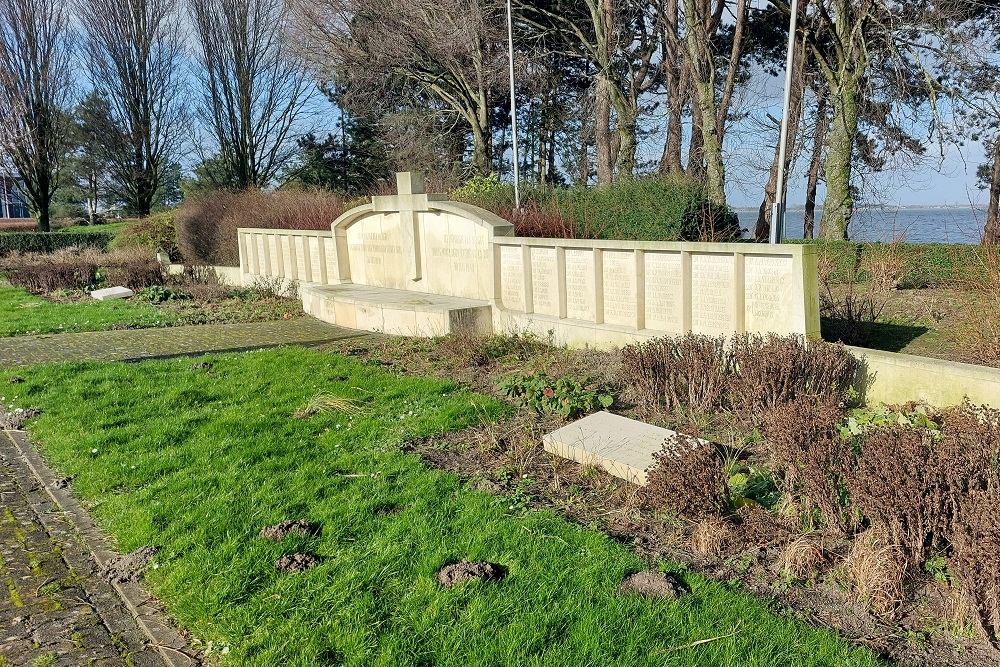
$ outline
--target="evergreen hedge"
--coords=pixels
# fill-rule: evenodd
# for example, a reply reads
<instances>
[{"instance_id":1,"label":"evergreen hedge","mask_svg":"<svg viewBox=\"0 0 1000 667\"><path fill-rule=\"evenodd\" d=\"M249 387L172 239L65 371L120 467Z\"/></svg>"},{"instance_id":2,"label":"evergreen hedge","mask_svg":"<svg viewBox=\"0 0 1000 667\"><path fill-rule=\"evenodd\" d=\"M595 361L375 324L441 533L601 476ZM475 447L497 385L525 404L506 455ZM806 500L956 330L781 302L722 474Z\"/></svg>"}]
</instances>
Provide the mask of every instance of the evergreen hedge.
<instances>
[{"instance_id":1,"label":"evergreen hedge","mask_svg":"<svg viewBox=\"0 0 1000 667\"><path fill-rule=\"evenodd\" d=\"M105 232L67 233L45 232L5 232L0 234L0 257L15 253L49 253L69 247L92 248L103 251L107 249L113 237L110 233Z\"/></svg>"}]
</instances>

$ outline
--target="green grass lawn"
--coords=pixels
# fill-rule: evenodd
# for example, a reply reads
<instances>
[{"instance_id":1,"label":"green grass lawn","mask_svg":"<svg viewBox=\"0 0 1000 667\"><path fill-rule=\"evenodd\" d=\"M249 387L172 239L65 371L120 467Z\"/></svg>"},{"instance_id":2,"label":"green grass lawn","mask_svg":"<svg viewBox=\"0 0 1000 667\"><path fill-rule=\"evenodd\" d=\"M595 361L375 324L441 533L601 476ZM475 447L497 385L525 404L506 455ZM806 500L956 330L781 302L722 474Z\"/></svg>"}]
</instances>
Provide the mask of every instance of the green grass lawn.
<instances>
[{"instance_id":1,"label":"green grass lawn","mask_svg":"<svg viewBox=\"0 0 1000 667\"><path fill-rule=\"evenodd\" d=\"M124 364L69 364L38 367L18 373L27 381L0 389L14 404L44 408L30 432L56 469L73 477L73 488L125 553L149 543L162 547L146 580L174 617L196 637L226 651L224 665L519 665L734 665L877 665L876 658L829 633L775 613L750 596L690 573L693 594L678 601L652 601L614 594L622 576L645 567L638 557L600 532L577 526L550 512L524 510L522 501L489 495L400 451L403 441L501 416L508 408L494 399L467 393L444 381L404 377L334 354L290 348L206 357L212 370L194 370L191 359ZM465 558L493 561L510 568L504 580L442 589L433 578L440 565ZM321 391L358 400L362 412L352 418L333 411L298 420L290 416ZM256 537L262 527L299 516L322 524L322 534L271 543ZM300 574L281 574L272 565L280 556L305 549L324 556L320 566Z\"/></svg>"},{"instance_id":2,"label":"green grass lawn","mask_svg":"<svg viewBox=\"0 0 1000 667\"><path fill-rule=\"evenodd\" d=\"M32 334L95 331L117 328L144 328L160 326L175 323L177 315L149 304L132 300L88 301L73 303L58 303L34 296L24 290L0 281L0 337Z\"/></svg>"}]
</instances>

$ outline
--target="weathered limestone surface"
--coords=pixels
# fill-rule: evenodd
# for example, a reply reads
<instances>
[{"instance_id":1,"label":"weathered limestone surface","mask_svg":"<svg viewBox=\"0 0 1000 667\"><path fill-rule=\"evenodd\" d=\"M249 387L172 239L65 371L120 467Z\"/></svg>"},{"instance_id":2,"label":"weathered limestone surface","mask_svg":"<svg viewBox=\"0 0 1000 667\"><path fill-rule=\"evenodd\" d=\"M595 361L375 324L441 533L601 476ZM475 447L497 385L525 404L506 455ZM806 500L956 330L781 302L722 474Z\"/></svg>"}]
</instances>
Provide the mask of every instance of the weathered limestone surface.
<instances>
[{"instance_id":1,"label":"weathered limestone surface","mask_svg":"<svg viewBox=\"0 0 1000 667\"><path fill-rule=\"evenodd\" d=\"M640 485L646 484L646 472L654 463L653 455L661 450L666 442L678 434L674 431L641 422L607 412L601 411L578 420L543 437L543 445L546 451L578 462L585 465L594 465L621 479Z\"/></svg>"}]
</instances>

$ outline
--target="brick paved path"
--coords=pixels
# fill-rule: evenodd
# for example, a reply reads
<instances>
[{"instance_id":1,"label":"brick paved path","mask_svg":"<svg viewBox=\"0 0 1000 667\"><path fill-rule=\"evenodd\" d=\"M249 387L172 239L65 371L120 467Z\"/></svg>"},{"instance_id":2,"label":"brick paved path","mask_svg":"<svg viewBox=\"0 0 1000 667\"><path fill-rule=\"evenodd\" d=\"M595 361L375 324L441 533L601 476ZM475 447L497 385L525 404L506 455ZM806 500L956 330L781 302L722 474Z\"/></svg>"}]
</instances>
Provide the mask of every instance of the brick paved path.
<instances>
[{"instance_id":1,"label":"brick paved path","mask_svg":"<svg viewBox=\"0 0 1000 667\"><path fill-rule=\"evenodd\" d=\"M81 545L76 543L70 531L56 528L62 520L5 433L0 431L0 665L35 667L39 665L70 666L162 666L163 662L149 646L108 583L94 575L94 562L85 556ZM45 522L55 532L50 534L41 520L44 514Z\"/></svg>"},{"instance_id":2,"label":"brick paved path","mask_svg":"<svg viewBox=\"0 0 1000 667\"><path fill-rule=\"evenodd\" d=\"M150 329L57 334L0 338L0 367L21 366L47 362L70 361L121 361L146 358L177 356L196 353L255 349L287 344L313 345L361 335L365 333L331 325L309 317L301 317L296 319L261 323L204 325Z\"/></svg>"}]
</instances>

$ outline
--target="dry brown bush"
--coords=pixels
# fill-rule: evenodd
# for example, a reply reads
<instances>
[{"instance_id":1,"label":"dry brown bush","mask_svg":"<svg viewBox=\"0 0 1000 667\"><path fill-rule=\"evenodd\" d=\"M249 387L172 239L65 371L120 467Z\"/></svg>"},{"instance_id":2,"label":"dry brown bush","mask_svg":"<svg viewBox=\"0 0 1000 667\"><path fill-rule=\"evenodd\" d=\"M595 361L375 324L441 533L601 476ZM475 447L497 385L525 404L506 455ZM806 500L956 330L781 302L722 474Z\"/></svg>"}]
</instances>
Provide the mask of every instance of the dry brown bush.
<instances>
[{"instance_id":1,"label":"dry brown bush","mask_svg":"<svg viewBox=\"0 0 1000 667\"><path fill-rule=\"evenodd\" d=\"M89 286L95 284L102 254L94 249L67 248L51 253L37 253L13 254L0 259L0 270L7 278L11 284L37 294L43 294L62 289L85 289Z\"/></svg>"},{"instance_id":2,"label":"dry brown bush","mask_svg":"<svg viewBox=\"0 0 1000 667\"><path fill-rule=\"evenodd\" d=\"M333 222L345 209L344 199L335 193L318 190L283 190L267 193L255 190L241 192L215 191L187 199L177 212L174 219L179 253L187 263L233 266L239 265L238 235L237 230L242 227L255 228L309 230L329 230Z\"/></svg>"},{"instance_id":3,"label":"dry brown bush","mask_svg":"<svg viewBox=\"0 0 1000 667\"><path fill-rule=\"evenodd\" d=\"M841 345L817 341L807 342L802 336L755 335L747 334L734 337L731 346L733 361L732 381L729 388L730 407L752 419L757 418L772 408L801 396L829 396L839 401L844 400L855 382L862 363Z\"/></svg>"},{"instance_id":4,"label":"dry brown bush","mask_svg":"<svg viewBox=\"0 0 1000 667\"><path fill-rule=\"evenodd\" d=\"M995 485L990 491L975 491L964 500L961 521L954 537L955 555L951 562L951 567L961 584L973 612L972 616L984 636L995 646L1000 645L1000 491Z\"/></svg>"},{"instance_id":5,"label":"dry brown bush","mask_svg":"<svg viewBox=\"0 0 1000 667\"><path fill-rule=\"evenodd\" d=\"M906 558L902 548L880 529L872 528L858 535L853 543L843 566L845 574L850 581L857 600L878 615L893 615L904 602L904 583L908 567Z\"/></svg>"},{"instance_id":6,"label":"dry brown bush","mask_svg":"<svg viewBox=\"0 0 1000 667\"><path fill-rule=\"evenodd\" d=\"M934 434L928 430L899 425L871 429L859 438L857 458L844 475L843 481L853 506L873 525L881 529L891 542L902 547L911 570L922 564L929 550L936 546L943 547L947 493L935 455L937 447Z\"/></svg>"},{"instance_id":7,"label":"dry brown bush","mask_svg":"<svg viewBox=\"0 0 1000 667\"><path fill-rule=\"evenodd\" d=\"M698 520L713 516L720 516L727 511L730 501L723 461L713 445L684 435L678 435L668 439L660 452L654 453L654 463L647 473L646 496L650 505L654 508L673 512L683 519Z\"/></svg>"},{"instance_id":8,"label":"dry brown bush","mask_svg":"<svg viewBox=\"0 0 1000 667\"><path fill-rule=\"evenodd\" d=\"M165 277L163 266L158 262L152 252L145 248L134 247L117 250L108 253L100 258L101 274L106 284L110 286L125 286L135 290L139 290L155 285L163 284Z\"/></svg>"},{"instance_id":9,"label":"dry brown bush","mask_svg":"<svg viewBox=\"0 0 1000 667\"><path fill-rule=\"evenodd\" d=\"M700 413L730 409L754 427L770 408L803 395L824 395L843 402L856 380L861 363L842 346L819 341L808 342L801 336L742 334L729 340L695 335L662 338L623 347L620 383L629 391L630 397L646 410L686 408Z\"/></svg>"},{"instance_id":10,"label":"dry brown bush","mask_svg":"<svg viewBox=\"0 0 1000 667\"><path fill-rule=\"evenodd\" d=\"M791 401L774 407L764 416L764 430L778 486L794 500L819 509L827 526L845 532L849 527L840 503L840 478L849 454L849 446L838 433L837 424L844 414L835 397L801 396Z\"/></svg>"},{"instance_id":11,"label":"dry brown bush","mask_svg":"<svg viewBox=\"0 0 1000 667\"><path fill-rule=\"evenodd\" d=\"M720 406L730 377L730 356L726 350L725 339L694 335L666 337L626 346L622 349L621 382L638 404L653 411L661 406L667 409L685 408L704 413Z\"/></svg>"}]
</instances>

